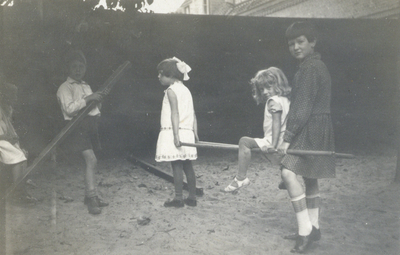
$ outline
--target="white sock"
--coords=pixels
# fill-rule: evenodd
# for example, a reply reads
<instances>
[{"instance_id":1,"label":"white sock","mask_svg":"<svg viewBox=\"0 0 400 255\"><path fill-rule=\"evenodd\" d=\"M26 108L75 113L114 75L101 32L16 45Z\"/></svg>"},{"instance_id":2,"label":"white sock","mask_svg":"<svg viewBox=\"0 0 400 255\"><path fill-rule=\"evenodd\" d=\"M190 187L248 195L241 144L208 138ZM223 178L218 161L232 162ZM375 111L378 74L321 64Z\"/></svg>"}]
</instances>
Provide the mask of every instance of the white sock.
<instances>
[{"instance_id":1,"label":"white sock","mask_svg":"<svg viewBox=\"0 0 400 255\"><path fill-rule=\"evenodd\" d=\"M306 197L307 206L310 219L312 225L318 229L319 229L319 208L321 201L320 195L319 194L315 194L315 195Z\"/></svg>"},{"instance_id":2,"label":"white sock","mask_svg":"<svg viewBox=\"0 0 400 255\"><path fill-rule=\"evenodd\" d=\"M310 220L312 224L315 228L319 229L319 208L310 208L312 209L308 209L308 213L310 218Z\"/></svg>"},{"instance_id":3,"label":"white sock","mask_svg":"<svg viewBox=\"0 0 400 255\"><path fill-rule=\"evenodd\" d=\"M299 196L291 199L291 201L295 211L298 225L298 231L299 235L303 236L307 236L311 233L312 229L312 225L310 219L309 213L306 204L305 194L303 194Z\"/></svg>"}]
</instances>

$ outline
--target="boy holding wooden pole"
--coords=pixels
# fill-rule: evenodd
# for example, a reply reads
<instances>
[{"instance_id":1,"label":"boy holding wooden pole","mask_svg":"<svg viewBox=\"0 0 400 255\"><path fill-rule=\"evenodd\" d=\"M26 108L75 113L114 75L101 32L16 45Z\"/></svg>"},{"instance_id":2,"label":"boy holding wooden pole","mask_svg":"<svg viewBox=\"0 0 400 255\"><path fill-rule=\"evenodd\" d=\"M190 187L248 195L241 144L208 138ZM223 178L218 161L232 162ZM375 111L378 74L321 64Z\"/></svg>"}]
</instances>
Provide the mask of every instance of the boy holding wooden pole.
<instances>
[{"instance_id":1,"label":"boy holding wooden pole","mask_svg":"<svg viewBox=\"0 0 400 255\"><path fill-rule=\"evenodd\" d=\"M100 115L100 104L93 108L76 129L73 130L69 137L64 143L65 147L72 152L81 152L86 164L85 179L85 196L84 203L88 208L89 214L101 214L101 207L109 205L98 196L95 184L95 176L94 174L97 163L97 159L94 150L101 148L98 136L97 122ZM92 101L100 102L104 95L98 92L93 93L90 86L82 80L86 71L86 60L84 54L78 50L72 50L67 55L65 60L69 71L69 76L65 82L60 86L57 92L57 96L65 121L68 122Z\"/></svg>"}]
</instances>

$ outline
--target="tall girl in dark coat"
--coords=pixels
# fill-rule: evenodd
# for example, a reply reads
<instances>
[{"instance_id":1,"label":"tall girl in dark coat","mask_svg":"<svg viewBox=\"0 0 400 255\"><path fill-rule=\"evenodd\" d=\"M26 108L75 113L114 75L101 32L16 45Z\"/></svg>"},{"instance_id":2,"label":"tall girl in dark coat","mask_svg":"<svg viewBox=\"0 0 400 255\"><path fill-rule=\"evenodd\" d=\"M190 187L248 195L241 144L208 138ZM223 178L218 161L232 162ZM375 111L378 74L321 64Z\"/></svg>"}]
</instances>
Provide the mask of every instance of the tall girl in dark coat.
<instances>
[{"instance_id":1,"label":"tall girl in dark coat","mask_svg":"<svg viewBox=\"0 0 400 255\"><path fill-rule=\"evenodd\" d=\"M314 27L309 22L294 22L286 31L290 54L299 61L299 66L292 83L292 99L283 144L278 148L280 152L285 154L282 160L282 170L281 175L290 197L296 215L298 226L298 233L291 238L296 239L296 244L292 252L301 253L305 252L313 241L318 241L321 237L319 226L319 218L320 194L318 184L318 178L335 178L335 161L333 156L295 156L286 154L286 149L326 151L334 151L334 137L330 112L331 94L331 78L327 67L321 60L320 54L314 51L317 39ZM302 176L304 180L305 190L298 180L297 175Z\"/></svg>"}]
</instances>

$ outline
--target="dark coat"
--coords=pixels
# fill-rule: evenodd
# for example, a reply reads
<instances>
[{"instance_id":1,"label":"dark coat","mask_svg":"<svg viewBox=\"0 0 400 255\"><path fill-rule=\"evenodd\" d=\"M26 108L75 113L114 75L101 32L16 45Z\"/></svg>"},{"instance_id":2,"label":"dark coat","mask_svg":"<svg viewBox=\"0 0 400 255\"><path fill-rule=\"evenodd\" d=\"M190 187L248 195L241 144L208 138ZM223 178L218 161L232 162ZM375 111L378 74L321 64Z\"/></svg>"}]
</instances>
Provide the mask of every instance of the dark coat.
<instances>
[{"instance_id":1,"label":"dark coat","mask_svg":"<svg viewBox=\"0 0 400 255\"><path fill-rule=\"evenodd\" d=\"M298 70L295 75L292 84L292 94L290 110L288 115L287 126L283 140L290 143L289 149L304 150L329 151L334 151L334 136L330 112L331 94L331 78L328 70L325 64L321 61L321 57L319 53L313 53L305 58L301 63ZM328 178L335 177L335 158L331 156L303 156L285 155L282 161L282 166L301 176L309 178Z\"/></svg>"}]
</instances>

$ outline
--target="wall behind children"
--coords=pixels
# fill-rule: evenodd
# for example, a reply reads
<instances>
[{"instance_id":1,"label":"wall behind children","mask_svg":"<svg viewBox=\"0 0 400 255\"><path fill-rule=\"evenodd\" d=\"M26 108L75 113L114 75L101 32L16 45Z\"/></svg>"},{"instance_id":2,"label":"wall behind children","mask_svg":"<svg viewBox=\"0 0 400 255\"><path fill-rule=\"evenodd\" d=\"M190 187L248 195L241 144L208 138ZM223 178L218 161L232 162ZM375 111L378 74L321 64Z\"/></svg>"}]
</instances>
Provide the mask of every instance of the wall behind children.
<instances>
[{"instance_id":1,"label":"wall behind children","mask_svg":"<svg viewBox=\"0 0 400 255\"><path fill-rule=\"evenodd\" d=\"M19 104L16 110L15 121L23 143L34 157L56 135L63 125L55 94L58 87L66 78L62 55L71 48L81 48L86 55L88 64L85 80L96 90L120 64L127 60L131 61L133 67L116 86L103 105L100 132L105 154L111 155L123 151L136 151L153 154L158 133L161 104L165 89L158 83L156 66L163 59L175 56L187 62L193 69L189 74L191 79L185 83L192 92L199 125L200 140L233 143L237 143L241 136L262 137L263 105L255 105L248 82L258 70L272 66L280 67L291 80L295 71L296 63L289 54L284 36L285 28L296 20L288 18L243 17L143 14L129 16L122 12L98 10L70 24L49 11L40 16L27 9L9 8L4 11L3 26L4 53L2 57L3 72L8 79L19 87ZM399 22L395 20L331 20L316 19L315 23L320 33L317 47L329 69L333 80L332 113L338 150L344 151L369 150L379 145L391 147L394 143L397 120L399 33Z\"/></svg>"}]
</instances>

